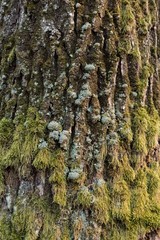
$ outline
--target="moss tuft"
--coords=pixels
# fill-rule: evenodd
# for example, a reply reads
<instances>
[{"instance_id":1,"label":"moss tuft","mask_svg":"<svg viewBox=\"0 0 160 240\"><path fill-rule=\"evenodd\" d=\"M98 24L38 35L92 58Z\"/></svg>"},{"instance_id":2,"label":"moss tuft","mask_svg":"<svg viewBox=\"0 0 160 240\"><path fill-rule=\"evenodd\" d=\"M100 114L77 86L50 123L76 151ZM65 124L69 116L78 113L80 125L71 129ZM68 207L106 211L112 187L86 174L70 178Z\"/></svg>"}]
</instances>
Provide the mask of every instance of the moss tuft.
<instances>
[{"instance_id":1,"label":"moss tuft","mask_svg":"<svg viewBox=\"0 0 160 240\"><path fill-rule=\"evenodd\" d=\"M58 151L55 151L53 156L52 161L50 164L50 165L53 169L53 171L49 178L50 183L53 183L53 201L63 207L66 205L66 181L65 170L64 153L60 150L56 150Z\"/></svg>"},{"instance_id":2,"label":"moss tuft","mask_svg":"<svg viewBox=\"0 0 160 240\"><path fill-rule=\"evenodd\" d=\"M143 223L146 214L149 210L149 195L147 191L147 180L145 172L141 169L137 172L136 177L134 184L135 184L134 188L132 192L132 214L133 222L140 224Z\"/></svg>"},{"instance_id":3,"label":"moss tuft","mask_svg":"<svg viewBox=\"0 0 160 240\"><path fill-rule=\"evenodd\" d=\"M40 149L35 158L32 164L33 164L33 166L37 169L45 170L46 168L50 166L52 159L52 155L48 148L42 148L44 149Z\"/></svg>"},{"instance_id":4,"label":"moss tuft","mask_svg":"<svg viewBox=\"0 0 160 240\"><path fill-rule=\"evenodd\" d=\"M130 203L131 195L129 188L124 180L118 180L118 179L113 183L112 196L112 205L111 210L113 219L117 219L124 222L129 222L131 213Z\"/></svg>"},{"instance_id":5,"label":"moss tuft","mask_svg":"<svg viewBox=\"0 0 160 240\"><path fill-rule=\"evenodd\" d=\"M0 122L0 144L3 148L7 148L10 144L12 140L13 136L14 125L12 121L11 120L6 118L2 118Z\"/></svg>"},{"instance_id":6,"label":"moss tuft","mask_svg":"<svg viewBox=\"0 0 160 240\"><path fill-rule=\"evenodd\" d=\"M124 35L125 34L131 31L133 26L135 26L135 18L133 12L133 10L129 2L130 1L122 0L122 4L121 19L121 31Z\"/></svg>"},{"instance_id":7,"label":"moss tuft","mask_svg":"<svg viewBox=\"0 0 160 240\"><path fill-rule=\"evenodd\" d=\"M93 195L92 195L87 187L82 187L80 191L77 193L77 197L75 201L75 204L78 205L82 206L84 208L89 208L91 206L93 199Z\"/></svg>"},{"instance_id":8,"label":"moss tuft","mask_svg":"<svg viewBox=\"0 0 160 240\"><path fill-rule=\"evenodd\" d=\"M132 124L133 128L134 135L133 144L133 150L135 153L139 153L143 155L143 154L146 155L148 151L147 146L147 142L146 135L148 127L149 116L145 108L141 107L138 107L134 112Z\"/></svg>"},{"instance_id":9,"label":"moss tuft","mask_svg":"<svg viewBox=\"0 0 160 240\"><path fill-rule=\"evenodd\" d=\"M109 220L109 196L107 187L105 182L100 184L95 185L93 191L95 199L94 197L93 202L93 213L95 220L102 224L106 224Z\"/></svg>"},{"instance_id":10,"label":"moss tuft","mask_svg":"<svg viewBox=\"0 0 160 240\"><path fill-rule=\"evenodd\" d=\"M133 114L132 124L132 128L134 133L133 143L132 146L133 152L133 156L132 161L134 158L138 163L138 159L141 160L145 156L146 156L150 149L151 149L156 146L157 142L158 144L158 139L160 131L160 122L158 113L152 105L149 109L148 111L143 107L136 108ZM135 158L134 157L135 154Z\"/></svg>"}]
</instances>

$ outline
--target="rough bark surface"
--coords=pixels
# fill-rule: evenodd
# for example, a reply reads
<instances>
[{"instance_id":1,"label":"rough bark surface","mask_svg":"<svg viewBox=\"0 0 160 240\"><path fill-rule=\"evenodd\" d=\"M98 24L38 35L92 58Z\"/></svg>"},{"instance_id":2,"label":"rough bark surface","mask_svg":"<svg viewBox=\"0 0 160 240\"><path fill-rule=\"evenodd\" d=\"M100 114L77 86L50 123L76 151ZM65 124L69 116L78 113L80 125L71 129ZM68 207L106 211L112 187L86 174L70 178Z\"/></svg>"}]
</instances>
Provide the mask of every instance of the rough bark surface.
<instances>
[{"instance_id":1,"label":"rough bark surface","mask_svg":"<svg viewBox=\"0 0 160 240\"><path fill-rule=\"evenodd\" d=\"M103 240L128 240L149 239L156 240L160 239L160 166L160 81L159 77L160 61L160 2L156 0L45 0L0 0L0 137L0 240L7 240Z\"/></svg>"}]
</instances>

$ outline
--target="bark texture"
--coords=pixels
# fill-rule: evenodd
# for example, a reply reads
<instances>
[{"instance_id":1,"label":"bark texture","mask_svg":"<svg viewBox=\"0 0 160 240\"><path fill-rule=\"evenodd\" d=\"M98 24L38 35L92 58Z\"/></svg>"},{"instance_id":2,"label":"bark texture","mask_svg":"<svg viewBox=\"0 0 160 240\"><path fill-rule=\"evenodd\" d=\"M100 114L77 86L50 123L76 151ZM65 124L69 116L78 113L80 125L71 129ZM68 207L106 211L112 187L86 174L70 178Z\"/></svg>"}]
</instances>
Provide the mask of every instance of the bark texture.
<instances>
[{"instance_id":1,"label":"bark texture","mask_svg":"<svg viewBox=\"0 0 160 240\"><path fill-rule=\"evenodd\" d=\"M159 229L160 225L160 90L159 72L160 68L160 0L18 0L0 0L0 137L0 240L7 240L117 240L160 239Z\"/></svg>"}]
</instances>

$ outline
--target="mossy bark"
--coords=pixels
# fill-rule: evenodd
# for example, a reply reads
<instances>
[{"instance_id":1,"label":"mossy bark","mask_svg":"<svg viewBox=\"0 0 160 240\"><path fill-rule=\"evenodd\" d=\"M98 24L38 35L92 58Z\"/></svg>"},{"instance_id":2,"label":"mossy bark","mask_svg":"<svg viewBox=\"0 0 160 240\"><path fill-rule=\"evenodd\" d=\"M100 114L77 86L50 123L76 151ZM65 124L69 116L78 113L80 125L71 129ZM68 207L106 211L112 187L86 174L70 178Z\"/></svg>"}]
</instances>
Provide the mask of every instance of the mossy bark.
<instances>
[{"instance_id":1,"label":"mossy bark","mask_svg":"<svg viewBox=\"0 0 160 240\"><path fill-rule=\"evenodd\" d=\"M160 70L160 2L156 0L61 0L53 1L41 0L23 1L11 0L0 0L0 7L0 143L0 239L5 240L80 240L122 240L159 239L160 219Z\"/></svg>"}]
</instances>

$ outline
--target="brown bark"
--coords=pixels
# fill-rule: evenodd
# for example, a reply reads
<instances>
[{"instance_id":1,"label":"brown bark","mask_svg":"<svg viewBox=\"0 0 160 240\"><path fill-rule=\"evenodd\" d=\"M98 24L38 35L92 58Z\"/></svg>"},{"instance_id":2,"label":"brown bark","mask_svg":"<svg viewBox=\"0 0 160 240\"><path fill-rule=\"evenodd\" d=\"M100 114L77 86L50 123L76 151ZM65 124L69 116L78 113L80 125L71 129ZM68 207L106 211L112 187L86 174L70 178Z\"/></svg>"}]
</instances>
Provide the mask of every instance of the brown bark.
<instances>
[{"instance_id":1,"label":"brown bark","mask_svg":"<svg viewBox=\"0 0 160 240\"><path fill-rule=\"evenodd\" d=\"M0 170L1 209L0 220L0 239L53 240L82 239L90 240L109 239L117 240L152 239L159 239L158 230L160 226L160 171L159 167L160 91L159 66L160 50L160 5L158 0L115 0L111 1L103 0L57 0L53 1L42 0L22 1L10 0L0 0L0 102L0 143L1 147Z\"/></svg>"}]
</instances>

